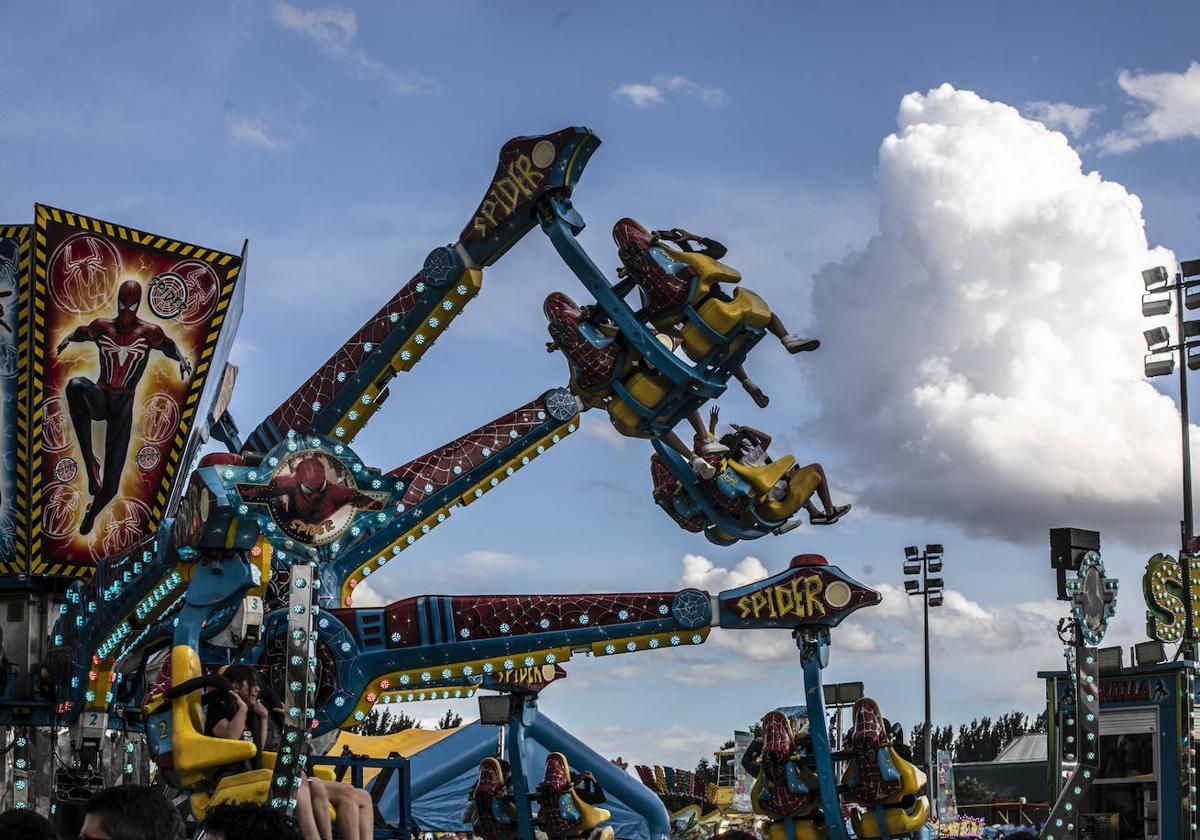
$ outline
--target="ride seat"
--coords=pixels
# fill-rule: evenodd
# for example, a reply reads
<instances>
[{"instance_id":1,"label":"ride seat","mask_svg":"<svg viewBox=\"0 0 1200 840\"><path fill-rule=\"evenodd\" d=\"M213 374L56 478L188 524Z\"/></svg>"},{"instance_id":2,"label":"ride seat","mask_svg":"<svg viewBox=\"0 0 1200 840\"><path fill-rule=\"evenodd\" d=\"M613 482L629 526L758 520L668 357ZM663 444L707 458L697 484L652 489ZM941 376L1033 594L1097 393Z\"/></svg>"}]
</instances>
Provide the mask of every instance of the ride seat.
<instances>
[{"instance_id":1,"label":"ride seat","mask_svg":"<svg viewBox=\"0 0 1200 840\"><path fill-rule=\"evenodd\" d=\"M709 331L689 319L681 332L683 350L694 361L700 361L713 350L715 343L710 330L724 337L727 343L737 338L731 334L740 326L765 328L770 321L772 313L765 301L755 293L738 287L729 301L714 297L704 301L696 310L696 314Z\"/></svg>"},{"instance_id":2,"label":"ride seat","mask_svg":"<svg viewBox=\"0 0 1200 840\"><path fill-rule=\"evenodd\" d=\"M848 764L842 780L848 787L846 797L867 807L866 811L851 818L856 835L865 838L881 837L880 814L888 835L906 835L916 830L929 819L929 801L922 793L927 778L919 768L902 758L895 750L885 729L878 705L871 698L862 698L854 706L854 726L847 737L854 755Z\"/></svg>"},{"instance_id":3,"label":"ride seat","mask_svg":"<svg viewBox=\"0 0 1200 840\"><path fill-rule=\"evenodd\" d=\"M495 838L515 836L517 830L515 805L510 794L506 795L509 781L499 761L493 757L487 757L480 764L478 780L473 793L473 799L475 806L475 833L486 840L495 840Z\"/></svg>"},{"instance_id":4,"label":"ride seat","mask_svg":"<svg viewBox=\"0 0 1200 840\"><path fill-rule=\"evenodd\" d=\"M795 456L787 455L780 459L759 467L745 465L732 458L728 460L727 464L734 472L745 479L751 486L759 497L765 497L774 486L795 464Z\"/></svg>"},{"instance_id":5,"label":"ride seat","mask_svg":"<svg viewBox=\"0 0 1200 840\"><path fill-rule=\"evenodd\" d=\"M684 264L693 269L698 277L699 294L706 294L713 283L739 283L742 278L741 274L735 269L702 253L677 250L659 242L658 246L674 260Z\"/></svg>"},{"instance_id":6,"label":"ride seat","mask_svg":"<svg viewBox=\"0 0 1200 840\"><path fill-rule=\"evenodd\" d=\"M539 811L538 820L543 831L550 837L585 836L602 823L608 821L612 815L607 809L591 805L583 801L576 792L571 782L569 765L563 753L552 753L547 756L545 777L538 788ZM611 837L611 828L607 835Z\"/></svg>"},{"instance_id":7,"label":"ride seat","mask_svg":"<svg viewBox=\"0 0 1200 840\"><path fill-rule=\"evenodd\" d=\"M200 689L172 700L171 710L173 767L184 787L191 788L207 780L214 769L234 763L252 760L257 753L257 747L249 742L204 735L205 722ZM202 675L199 659L195 651L187 645L176 645L171 652L172 685L179 685Z\"/></svg>"},{"instance_id":8,"label":"ride seat","mask_svg":"<svg viewBox=\"0 0 1200 840\"><path fill-rule=\"evenodd\" d=\"M631 398L647 409L654 409L669 395L672 389L671 382L664 377L639 372L630 377L623 385ZM612 424L622 435L634 437L646 437L644 433L639 432L638 425L645 417L620 397L614 396L609 402L607 408Z\"/></svg>"}]
</instances>

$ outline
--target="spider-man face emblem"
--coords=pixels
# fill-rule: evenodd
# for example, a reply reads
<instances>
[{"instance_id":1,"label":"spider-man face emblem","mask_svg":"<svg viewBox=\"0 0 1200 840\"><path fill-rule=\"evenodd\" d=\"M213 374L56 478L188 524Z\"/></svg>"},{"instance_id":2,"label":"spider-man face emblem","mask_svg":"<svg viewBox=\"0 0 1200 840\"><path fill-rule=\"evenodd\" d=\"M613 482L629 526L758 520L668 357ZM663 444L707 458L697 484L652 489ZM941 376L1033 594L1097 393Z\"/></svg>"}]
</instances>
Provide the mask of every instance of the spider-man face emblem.
<instances>
[{"instance_id":1,"label":"spider-man face emblem","mask_svg":"<svg viewBox=\"0 0 1200 840\"><path fill-rule=\"evenodd\" d=\"M289 538L311 545L323 545L333 541L346 530L359 510L378 510L383 506L381 501L359 491L349 470L333 456L317 450L302 450L291 454L279 463L266 485L238 484L237 491L244 502L266 503L275 524Z\"/></svg>"}]
</instances>

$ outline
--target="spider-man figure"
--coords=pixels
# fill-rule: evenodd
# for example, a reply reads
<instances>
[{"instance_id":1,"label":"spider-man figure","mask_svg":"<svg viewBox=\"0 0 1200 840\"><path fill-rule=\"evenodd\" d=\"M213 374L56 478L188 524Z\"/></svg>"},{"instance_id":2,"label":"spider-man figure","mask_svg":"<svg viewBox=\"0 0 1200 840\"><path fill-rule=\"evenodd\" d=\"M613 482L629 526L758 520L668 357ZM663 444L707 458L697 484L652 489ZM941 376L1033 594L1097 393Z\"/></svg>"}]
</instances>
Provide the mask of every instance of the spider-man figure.
<instances>
[{"instance_id":1,"label":"spider-man figure","mask_svg":"<svg viewBox=\"0 0 1200 840\"><path fill-rule=\"evenodd\" d=\"M267 502L280 498L286 500L281 507L292 519L284 526L310 539L318 537L334 528L332 516L349 504L360 510L381 510L383 502L355 489L329 480L325 465L317 456L309 456L300 460L292 474L274 476L266 486L238 485L238 492L244 502Z\"/></svg>"},{"instance_id":2,"label":"spider-man figure","mask_svg":"<svg viewBox=\"0 0 1200 840\"><path fill-rule=\"evenodd\" d=\"M127 280L119 286L117 318L97 319L76 329L58 344L56 352L61 354L71 342L90 342L96 344L99 354L100 372L96 382L83 377L74 377L66 384L65 395L76 437L82 453L92 500L81 522L79 534L89 534L97 516L117 494L130 443L134 399L137 386L147 366L151 350L159 350L168 358L178 362L181 376L185 381L192 371L192 364L159 326L143 321L137 317L143 289L137 281ZM106 421L103 468L92 452L92 422Z\"/></svg>"}]
</instances>

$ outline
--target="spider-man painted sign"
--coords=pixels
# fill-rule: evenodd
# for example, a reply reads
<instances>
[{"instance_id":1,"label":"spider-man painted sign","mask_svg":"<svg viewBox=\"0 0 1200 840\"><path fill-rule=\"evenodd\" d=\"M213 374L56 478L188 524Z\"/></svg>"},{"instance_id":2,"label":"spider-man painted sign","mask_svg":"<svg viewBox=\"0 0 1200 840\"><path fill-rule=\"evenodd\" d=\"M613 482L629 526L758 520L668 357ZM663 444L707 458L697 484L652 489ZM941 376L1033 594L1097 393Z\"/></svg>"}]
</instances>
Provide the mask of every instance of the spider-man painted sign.
<instances>
[{"instance_id":1,"label":"spider-man painted sign","mask_svg":"<svg viewBox=\"0 0 1200 840\"><path fill-rule=\"evenodd\" d=\"M20 496L15 475L18 426L18 332L24 332L20 319L20 302L26 296L19 294L27 281L29 243L27 226L0 226L0 575L26 572L25 562L18 552L16 504Z\"/></svg>"},{"instance_id":2,"label":"spider-man painted sign","mask_svg":"<svg viewBox=\"0 0 1200 840\"><path fill-rule=\"evenodd\" d=\"M338 458L319 450L307 449L292 452L280 461L265 485L238 483L237 492L242 502L250 503L266 503L274 522L285 535L299 542L311 545L327 545L344 533L360 510L377 511L382 509L386 494L371 495L358 490L350 470Z\"/></svg>"},{"instance_id":3,"label":"spider-man painted sign","mask_svg":"<svg viewBox=\"0 0 1200 840\"><path fill-rule=\"evenodd\" d=\"M39 235L34 249L33 364L45 374L32 380L31 478L35 503L30 525L34 574L85 575L101 558L120 552L157 527L163 514L171 480L189 440L204 383L214 364L213 354L240 269L240 258L38 205L36 209Z\"/></svg>"}]
</instances>

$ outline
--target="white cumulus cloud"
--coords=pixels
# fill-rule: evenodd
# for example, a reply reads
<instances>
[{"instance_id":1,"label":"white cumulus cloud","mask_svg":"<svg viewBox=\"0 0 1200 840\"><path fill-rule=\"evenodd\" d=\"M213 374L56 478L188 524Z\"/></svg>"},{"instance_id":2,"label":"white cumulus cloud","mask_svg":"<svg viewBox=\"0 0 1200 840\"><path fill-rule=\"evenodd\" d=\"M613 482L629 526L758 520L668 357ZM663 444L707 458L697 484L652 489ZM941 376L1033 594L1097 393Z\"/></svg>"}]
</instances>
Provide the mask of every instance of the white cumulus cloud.
<instances>
[{"instance_id":1,"label":"white cumulus cloud","mask_svg":"<svg viewBox=\"0 0 1200 840\"><path fill-rule=\"evenodd\" d=\"M675 95L696 100L706 107L715 108L729 104L730 98L722 88L698 83L682 75L656 76L651 83L625 83L618 86L613 93L613 98L617 101L635 108L648 108L665 104L670 96Z\"/></svg>"},{"instance_id":2,"label":"white cumulus cloud","mask_svg":"<svg viewBox=\"0 0 1200 840\"><path fill-rule=\"evenodd\" d=\"M438 87L427 75L414 71L400 71L371 56L354 44L358 24L356 12L342 7L331 7L303 10L281 0L277 0L273 6L273 20L277 25L303 36L312 42L321 53L348 66L364 78L382 82L396 94L404 96L430 93Z\"/></svg>"},{"instance_id":3,"label":"white cumulus cloud","mask_svg":"<svg viewBox=\"0 0 1200 840\"><path fill-rule=\"evenodd\" d=\"M1082 107L1060 102L1033 101L1026 104L1025 111L1031 117L1054 129L1062 130L1073 138L1077 138L1085 133L1092 118L1100 109L1096 107Z\"/></svg>"},{"instance_id":4,"label":"white cumulus cloud","mask_svg":"<svg viewBox=\"0 0 1200 840\"><path fill-rule=\"evenodd\" d=\"M1123 91L1137 102L1135 111L1126 118L1122 127L1101 137L1096 144L1102 152L1115 153L1130 152L1148 143L1187 138L1200 138L1200 63L1192 62L1186 71L1179 73L1132 73L1123 69L1118 76L1118 83Z\"/></svg>"},{"instance_id":5,"label":"white cumulus cloud","mask_svg":"<svg viewBox=\"0 0 1200 840\"><path fill-rule=\"evenodd\" d=\"M1178 454L1168 442L1177 437L1179 417L1173 402L1143 379L1144 329L1151 325L1139 314L1140 270L1175 262L1171 252L1147 245L1140 200L1118 184L1082 171L1080 158L1061 134L1022 117L1013 107L944 85L924 95L914 93L902 98L896 133L884 139L879 154L880 230L863 249L817 273L812 301L823 346L810 381L821 410L805 429L842 451L863 502L878 511L953 523L971 533L1021 541L1045 540L1046 528L1071 521L1140 542L1169 532L1177 489Z\"/></svg>"}]
</instances>

